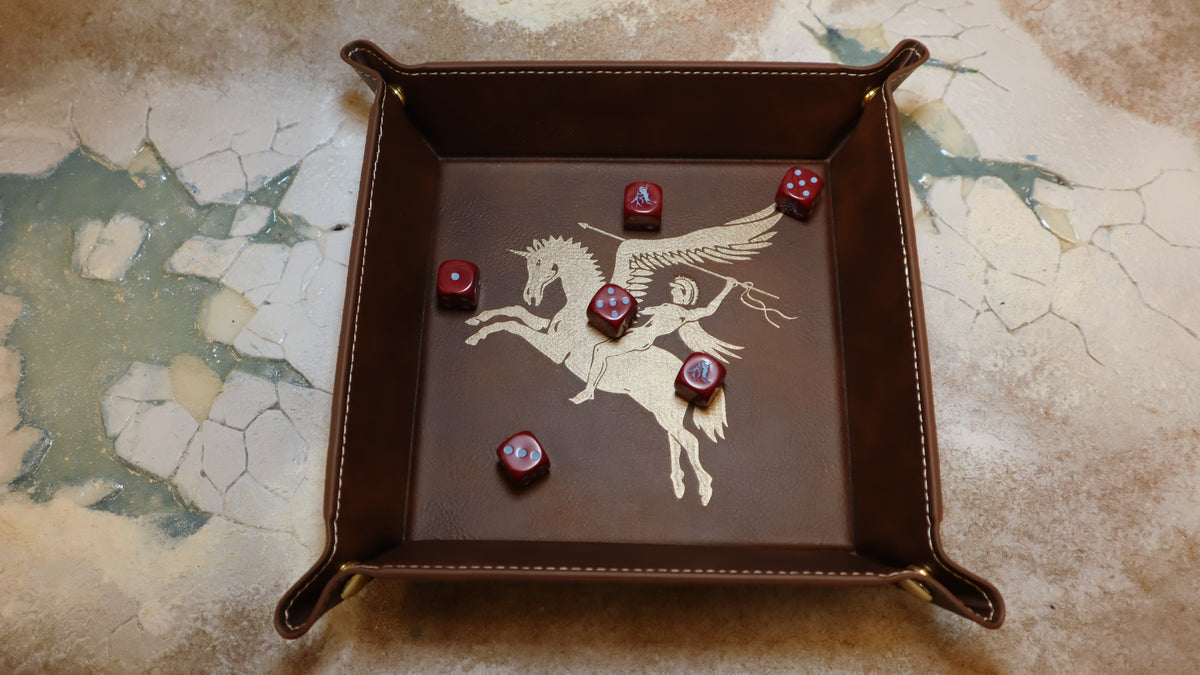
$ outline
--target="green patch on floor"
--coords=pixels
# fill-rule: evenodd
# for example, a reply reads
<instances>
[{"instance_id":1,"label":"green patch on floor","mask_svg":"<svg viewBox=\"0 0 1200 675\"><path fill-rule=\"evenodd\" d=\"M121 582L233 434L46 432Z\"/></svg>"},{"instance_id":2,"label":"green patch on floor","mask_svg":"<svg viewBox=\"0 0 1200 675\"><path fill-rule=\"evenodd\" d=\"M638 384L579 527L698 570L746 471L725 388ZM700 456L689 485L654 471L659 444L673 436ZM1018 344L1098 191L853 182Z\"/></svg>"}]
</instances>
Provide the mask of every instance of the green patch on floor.
<instances>
[{"instance_id":1,"label":"green patch on floor","mask_svg":"<svg viewBox=\"0 0 1200 675\"><path fill-rule=\"evenodd\" d=\"M283 361L246 358L227 345L209 341L196 324L203 301L223 287L216 281L165 272L164 263L185 240L196 234L226 237L237 207L230 205L199 206L151 145L145 145L127 169L114 167L86 149L74 151L47 175L0 177L0 291L20 298L26 308L12 328L7 344L23 356L23 376L16 394L22 422L47 432L38 457L28 458L30 469L9 487L27 492L36 500L48 500L62 488L100 481L118 488L94 506L118 514L155 519L170 535L183 536L195 531L209 516L186 506L166 480L144 472L116 456L101 417L101 396L134 361L166 366L180 357L192 357L224 379L235 367L275 381L305 384L304 378ZM83 278L71 265L77 227L90 219L106 223L116 214L128 214L149 224L149 234L120 282ZM292 244L308 237L310 228L300 218L273 216L252 241ZM295 175L291 168L246 198L243 203L277 207Z\"/></svg>"}]
</instances>

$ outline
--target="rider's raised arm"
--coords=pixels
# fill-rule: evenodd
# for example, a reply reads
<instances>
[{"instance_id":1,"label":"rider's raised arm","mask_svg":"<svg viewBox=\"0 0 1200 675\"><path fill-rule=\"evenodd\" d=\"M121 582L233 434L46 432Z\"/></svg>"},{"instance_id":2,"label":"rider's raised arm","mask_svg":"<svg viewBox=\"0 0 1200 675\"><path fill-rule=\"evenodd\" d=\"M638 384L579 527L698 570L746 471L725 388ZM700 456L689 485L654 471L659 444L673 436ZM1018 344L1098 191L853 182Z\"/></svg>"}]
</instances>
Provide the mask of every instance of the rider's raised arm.
<instances>
[{"instance_id":1,"label":"rider's raised arm","mask_svg":"<svg viewBox=\"0 0 1200 675\"><path fill-rule=\"evenodd\" d=\"M689 319L694 321L714 314L719 307L721 303L737 283L733 278L727 276L725 286L722 290L707 306L691 310Z\"/></svg>"}]
</instances>

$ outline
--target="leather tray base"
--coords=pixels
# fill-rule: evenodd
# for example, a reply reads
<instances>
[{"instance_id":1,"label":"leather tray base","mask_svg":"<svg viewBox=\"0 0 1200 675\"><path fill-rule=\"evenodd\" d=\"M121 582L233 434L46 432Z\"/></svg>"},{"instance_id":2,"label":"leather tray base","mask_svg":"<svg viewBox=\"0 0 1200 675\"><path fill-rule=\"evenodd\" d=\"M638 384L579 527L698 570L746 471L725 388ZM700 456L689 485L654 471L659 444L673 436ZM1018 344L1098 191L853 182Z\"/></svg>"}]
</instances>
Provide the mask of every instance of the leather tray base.
<instances>
[{"instance_id":1,"label":"leather tray base","mask_svg":"<svg viewBox=\"0 0 1200 675\"><path fill-rule=\"evenodd\" d=\"M749 260L730 264L704 263L697 267L746 280L781 299L751 293L793 319L767 314L740 301L742 288L734 288L713 315L698 322L710 334L743 347L727 367L725 438L714 444L687 421L674 432L698 438L700 463L713 477L711 502L702 506L695 474L686 456L681 458L686 494L676 499L670 477L671 438L653 413L685 412L682 400L676 410L650 411L631 395L599 391L594 400L577 405L567 400L583 388L583 376L567 367L588 359L556 363L517 333L500 330L471 347L464 341L479 329L465 320L489 309L524 305L527 259L512 253L556 237L582 244L544 258L562 260L562 274L571 275L569 260L587 258L581 268L611 276L619 240L580 226L580 222L620 237L661 240L711 228L768 208L788 162L626 162L561 159L541 161L442 160L432 260L464 258L480 265L482 293L477 313L427 308L406 540L486 540L850 547L852 542L835 266L828 205L821 201L806 223L777 214L770 245ZM511 489L498 470L494 449L504 438L522 429L532 430L548 450L551 475L522 490ZM664 188L663 230L653 235L623 231L619 203L626 183L649 179ZM706 305L723 289L723 279L687 266L674 265L655 271L641 307L670 303L667 286L678 275L693 278L699 289L698 305ZM565 307L567 288L584 288L588 300L598 283L561 278L551 282L533 313L550 319ZM654 344L682 359L690 349L672 332ZM606 378L627 376L637 360L612 361ZM675 373L668 372L659 387L671 388ZM823 162L803 165L827 176ZM584 321L579 311L559 320ZM582 342L569 346L574 352L592 347Z\"/></svg>"}]
</instances>

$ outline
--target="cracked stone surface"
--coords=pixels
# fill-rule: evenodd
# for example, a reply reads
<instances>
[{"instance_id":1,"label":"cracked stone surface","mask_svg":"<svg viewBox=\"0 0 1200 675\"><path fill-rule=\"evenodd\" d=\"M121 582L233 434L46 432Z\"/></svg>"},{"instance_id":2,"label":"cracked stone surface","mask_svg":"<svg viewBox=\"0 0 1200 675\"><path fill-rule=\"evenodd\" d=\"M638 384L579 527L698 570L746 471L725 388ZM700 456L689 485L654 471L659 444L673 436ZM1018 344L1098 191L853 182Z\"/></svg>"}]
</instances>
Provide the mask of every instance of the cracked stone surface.
<instances>
[{"instance_id":1,"label":"cracked stone surface","mask_svg":"<svg viewBox=\"0 0 1200 675\"><path fill-rule=\"evenodd\" d=\"M1180 282L1196 275L1200 268L1200 249L1173 245L1144 226L1126 226L1113 229L1110 233L1110 251L1137 286L1145 303L1171 317L1194 335L1200 334L1200 310L1194 294L1195 286Z\"/></svg>"},{"instance_id":2,"label":"cracked stone surface","mask_svg":"<svg viewBox=\"0 0 1200 675\"><path fill-rule=\"evenodd\" d=\"M234 340L233 345L241 354L252 357L281 360L286 358L286 353L278 341L273 341L265 337L248 325Z\"/></svg>"},{"instance_id":3,"label":"cracked stone surface","mask_svg":"<svg viewBox=\"0 0 1200 675\"><path fill-rule=\"evenodd\" d=\"M250 244L240 253L222 279L223 284L235 291L245 294L250 291L279 283L285 269L288 252L287 247L277 244Z\"/></svg>"},{"instance_id":4,"label":"cracked stone surface","mask_svg":"<svg viewBox=\"0 0 1200 675\"><path fill-rule=\"evenodd\" d=\"M22 371L20 354L6 346L0 346L0 484L7 484L26 472L33 453L43 444L45 435L42 430L22 423L16 394ZM14 296L0 294L0 343L6 339L14 322L24 313L24 304Z\"/></svg>"},{"instance_id":5,"label":"cracked stone surface","mask_svg":"<svg viewBox=\"0 0 1200 675\"><path fill-rule=\"evenodd\" d=\"M294 491L303 478L304 458L308 452L308 447L286 414L274 409L259 416L245 431L245 443L248 460L248 470L257 482L272 491L286 497Z\"/></svg>"},{"instance_id":6,"label":"cracked stone surface","mask_svg":"<svg viewBox=\"0 0 1200 675\"><path fill-rule=\"evenodd\" d=\"M310 224L327 231L338 224L353 222L355 204L359 178L348 174L342 168L361 159L365 145L365 136L356 128L345 127L338 130L328 143L316 150L303 161L292 188L288 192L280 206L285 210L303 216Z\"/></svg>"},{"instance_id":7,"label":"cracked stone surface","mask_svg":"<svg viewBox=\"0 0 1200 675\"><path fill-rule=\"evenodd\" d=\"M201 427L202 445L202 472L220 492L225 493L236 479L245 472L247 464L247 452L242 432L206 420Z\"/></svg>"},{"instance_id":8,"label":"cracked stone surface","mask_svg":"<svg viewBox=\"0 0 1200 675\"><path fill-rule=\"evenodd\" d=\"M257 234L266 226L272 212L271 208L267 206L249 204L245 204L238 207L230 231L230 237L239 237Z\"/></svg>"},{"instance_id":9,"label":"cracked stone surface","mask_svg":"<svg viewBox=\"0 0 1200 675\"><path fill-rule=\"evenodd\" d=\"M283 496L274 493L257 481L249 472L239 478L225 493L223 513L233 521L266 529L274 529L287 520L287 513L290 508L289 501Z\"/></svg>"},{"instance_id":10,"label":"cracked stone surface","mask_svg":"<svg viewBox=\"0 0 1200 675\"><path fill-rule=\"evenodd\" d=\"M180 404L172 401L152 407L129 420L115 441L115 450L117 455L137 466L159 476L168 476L173 472L197 426L196 422Z\"/></svg>"},{"instance_id":11,"label":"cracked stone surface","mask_svg":"<svg viewBox=\"0 0 1200 675\"><path fill-rule=\"evenodd\" d=\"M16 428L11 428L0 435L0 478L8 482L17 478L24 473L29 454L43 440L44 432L31 426L21 426Z\"/></svg>"},{"instance_id":12,"label":"cracked stone surface","mask_svg":"<svg viewBox=\"0 0 1200 675\"><path fill-rule=\"evenodd\" d=\"M178 177L197 201L206 204L215 202L237 204L248 194L247 183L238 155L231 150L222 150L199 158L180 167L177 173Z\"/></svg>"},{"instance_id":13,"label":"cracked stone surface","mask_svg":"<svg viewBox=\"0 0 1200 675\"><path fill-rule=\"evenodd\" d=\"M961 223L949 222L961 232L990 265L1041 284L1047 284L1053 281L1061 249L1053 234L1043 228L1034 214L1024 207L1019 197L1000 180L990 177L985 177L976 182L966 200L966 215Z\"/></svg>"},{"instance_id":14,"label":"cracked stone surface","mask_svg":"<svg viewBox=\"0 0 1200 675\"><path fill-rule=\"evenodd\" d=\"M129 366L124 375L111 386L106 393L110 397L120 398L136 401L163 401L170 400L173 395L168 367L138 362L134 362Z\"/></svg>"},{"instance_id":15,"label":"cracked stone surface","mask_svg":"<svg viewBox=\"0 0 1200 675\"><path fill-rule=\"evenodd\" d=\"M1196 217L1200 210L1200 172L1190 171L1165 171L1147 185L1143 186L1139 191L1145 201L1145 222L1171 243L1182 246L1200 246L1200 227L1196 227Z\"/></svg>"},{"instance_id":16,"label":"cracked stone surface","mask_svg":"<svg viewBox=\"0 0 1200 675\"><path fill-rule=\"evenodd\" d=\"M232 344L243 330L246 325L255 315L257 310L254 304L241 294L228 288L224 288L207 299L202 306L197 322L207 338L213 341L228 344Z\"/></svg>"},{"instance_id":17,"label":"cracked stone surface","mask_svg":"<svg viewBox=\"0 0 1200 675\"><path fill-rule=\"evenodd\" d=\"M148 224L138 218L125 214L117 214L106 224L95 220L82 223L76 232L75 247L71 264L82 277L113 282L121 280L129 269L149 230Z\"/></svg>"},{"instance_id":18,"label":"cracked stone surface","mask_svg":"<svg viewBox=\"0 0 1200 675\"><path fill-rule=\"evenodd\" d=\"M992 268L986 272L986 302L988 307L1010 331L1030 323L1049 311L1053 295L1051 288L1037 281L1015 274Z\"/></svg>"},{"instance_id":19,"label":"cracked stone surface","mask_svg":"<svg viewBox=\"0 0 1200 675\"><path fill-rule=\"evenodd\" d=\"M106 507L129 483L97 474L57 427L25 418L23 398L57 385L28 375L26 318L39 311L31 285L55 275L80 277L120 298L138 281L128 267L159 242L159 224L181 214L138 211L128 202L66 222L73 232L49 268L30 267L24 282L0 290L0 567L9 581L0 596L0 672L281 671L338 672L350 659L366 670L591 671L599 661L616 671L893 671L970 672L1194 672L1200 627L1186 618L1199 601L1200 472L1200 165L1194 105L1179 105L1152 121L1142 115L1155 101L1194 101L1200 48L1177 37L1200 23L1200 8L1171 6L1176 33L1162 33L1156 5L1133 17L1123 7L1006 0L752 0L727 6L683 0L559 0L525 3L454 0L435 6L404 0L394 13L302 1L286 11L235 1L169 17L158 8L52 0L2 11L9 35L0 48L0 174L45 175L79 149L131 184L174 181L206 225L171 241L157 268L183 286L205 289L180 328L207 339L205 353L128 354L91 372L92 404L81 411L126 475L166 485L158 498L198 524L169 536L155 519ZM277 600L324 548L323 502L338 339L370 96L336 51L354 36L374 39L405 63L500 59L872 61L903 37L921 38L934 57L896 92L906 130L932 138L936 155L909 154L921 277L936 411L944 510L942 541L951 558L996 584L1006 594L1009 622L995 634L883 589L580 587L491 585L375 583L296 642L280 641L267 620ZM34 499L42 455L57 453L75 473ZM1135 91L1121 85L1129 67L1166 54L1175 77L1139 76ZM182 357L205 376L203 391L176 391ZM946 157L971 158L970 170L945 172ZM10 227L11 208L0 199L0 238ZM557 639L534 640L549 624ZM47 209L67 197L50 191Z\"/></svg>"},{"instance_id":20,"label":"cracked stone surface","mask_svg":"<svg viewBox=\"0 0 1200 675\"><path fill-rule=\"evenodd\" d=\"M149 408L151 404L110 394L106 394L101 401L101 408L104 426L107 434L111 439L117 437L131 419L137 414Z\"/></svg>"},{"instance_id":21,"label":"cracked stone surface","mask_svg":"<svg viewBox=\"0 0 1200 675\"><path fill-rule=\"evenodd\" d=\"M266 304L259 309L244 329L242 335L250 334L268 343L278 346L283 342L290 322L290 318L293 308L285 304ZM282 349L280 346L280 354L273 358L282 358ZM244 352L236 340L234 345Z\"/></svg>"},{"instance_id":22,"label":"cracked stone surface","mask_svg":"<svg viewBox=\"0 0 1200 675\"><path fill-rule=\"evenodd\" d=\"M321 234L320 244L326 257L343 265L349 265L349 261L353 236L352 229L348 225L343 229L325 232Z\"/></svg>"},{"instance_id":23,"label":"cracked stone surface","mask_svg":"<svg viewBox=\"0 0 1200 675\"><path fill-rule=\"evenodd\" d=\"M1060 186L1044 180L1036 180L1033 197L1036 202L1067 211L1077 241L1089 242L1100 227L1143 222L1145 215L1145 207L1142 195L1138 190L1103 190L1081 186Z\"/></svg>"},{"instance_id":24,"label":"cracked stone surface","mask_svg":"<svg viewBox=\"0 0 1200 675\"><path fill-rule=\"evenodd\" d=\"M196 433L192 438L175 472L171 477L173 483L182 498L193 508L210 513L219 513L223 506L223 494L203 471L204 439L202 433Z\"/></svg>"},{"instance_id":25,"label":"cracked stone surface","mask_svg":"<svg viewBox=\"0 0 1200 675\"><path fill-rule=\"evenodd\" d=\"M286 305L298 302L304 297L306 289L311 282L323 257L319 244L314 241L305 241L293 247L288 257L287 265L277 286L268 297L268 301L272 303Z\"/></svg>"},{"instance_id":26,"label":"cracked stone surface","mask_svg":"<svg viewBox=\"0 0 1200 675\"><path fill-rule=\"evenodd\" d=\"M319 390L283 383L277 385L279 407L289 418L309 448L323 448L327 445L329 432L329 417L327 413L332 403L332 396L328 393Z\"/></svg>"},{"instance_id":27,"label":"cracked stone surface","mask_svg":"<svg viewBox=\"0 0 1200 675\"><path fill-rule=\"evenodd\" d=\"M225 274L246 245L247 240L241 237L222 239L200 236L194 236L185 241L166 262L166 270L176 274L197 276L217 280Z\"/></svg>"}]
</instances>

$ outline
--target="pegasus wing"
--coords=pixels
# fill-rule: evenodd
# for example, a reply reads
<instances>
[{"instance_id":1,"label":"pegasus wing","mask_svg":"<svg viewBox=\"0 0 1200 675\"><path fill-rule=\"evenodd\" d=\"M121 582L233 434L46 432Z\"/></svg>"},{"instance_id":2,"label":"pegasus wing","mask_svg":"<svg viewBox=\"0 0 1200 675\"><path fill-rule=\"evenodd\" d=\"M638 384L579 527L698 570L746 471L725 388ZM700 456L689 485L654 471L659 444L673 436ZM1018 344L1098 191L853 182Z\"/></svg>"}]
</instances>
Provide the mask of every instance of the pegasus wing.
<instances>
[{"instance_id":1,"label":"pegasus wing","mask_svg":"<svg viewBox=\"0 0 1200 675\"><path fill-rule=\"evenodd\" d=\"M719 226L710 227L679 236L659 239L627 239L618 246L611 282L624 288L639 299L644 296L656 270L669 266L687 263L698 264L705 262L730 263L747 260L769 245L776 232L772 229L782 216L773 205L763 210Z\"/></svg>"},{"instance_id":2,"label":"pegasus wing","mask_svg":"<svg viewBox=\"0 0 1200 675\"><path fill-rule=\"evenodd\" d=\"M713 336L701 327L698 322L689 322L681 326L678 330L678 335L692 352L705 352L715 357L722 362L728 363L730 358L742 358L734 351L743 349L744 347L728 343Z\"/></svg>"}]
</instances>

